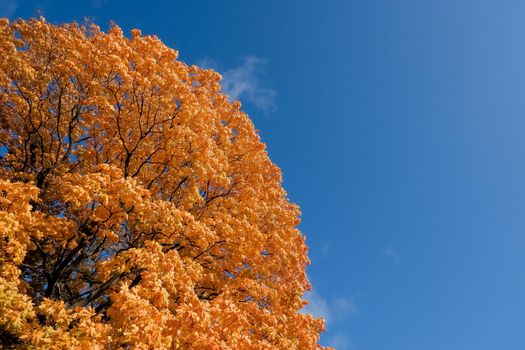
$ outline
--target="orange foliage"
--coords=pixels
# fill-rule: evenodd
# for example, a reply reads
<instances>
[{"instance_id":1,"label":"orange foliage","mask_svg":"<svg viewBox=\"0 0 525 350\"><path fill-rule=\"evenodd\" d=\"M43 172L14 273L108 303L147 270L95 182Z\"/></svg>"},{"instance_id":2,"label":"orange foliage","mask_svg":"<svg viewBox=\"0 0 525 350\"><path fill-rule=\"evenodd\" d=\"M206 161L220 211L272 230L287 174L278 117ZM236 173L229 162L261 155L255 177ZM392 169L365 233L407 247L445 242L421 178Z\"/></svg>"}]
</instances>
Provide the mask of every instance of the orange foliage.
<instances>
[{"instance_id":1,"label":"orange foliage","mask_svg":"<svg viewBox=\"0 0 525 350\"><path fill-rule=\"evenodd\" d=\"M94 25L52 25L41 19L11 22L0 18L0 284L0 338L4 347L74 349L316 349L324 322L299 312L303 305L302 296L309 286L304 267L308 261L304 238L297 229L299 209L288 201L281 185L280 171L271 161L249 118L220 91L220 74L177 61L177 53L153 36L144 36L136 29L128 39L116 25L106 33Z\"/></svg>"}]
</instances>

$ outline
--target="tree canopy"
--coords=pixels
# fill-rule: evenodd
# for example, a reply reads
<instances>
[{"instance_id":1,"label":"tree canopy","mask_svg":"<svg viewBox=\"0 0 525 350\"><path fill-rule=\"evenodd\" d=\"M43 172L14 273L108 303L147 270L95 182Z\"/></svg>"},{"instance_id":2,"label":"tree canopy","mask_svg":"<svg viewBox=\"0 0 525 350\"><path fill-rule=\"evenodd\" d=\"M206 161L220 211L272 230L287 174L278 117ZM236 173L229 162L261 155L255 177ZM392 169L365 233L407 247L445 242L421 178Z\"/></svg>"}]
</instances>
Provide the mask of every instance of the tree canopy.
<instances>
[{"instance_id":1,"label":"tree canopy","mask_svg":"<svg viewBox=\"0 0 525 350\"><path fill-rule=\"evenodd\" d=\"M16 21L0 20L0 225L0 340L5 348L164 349L317 349L323 321L299 312L305 303L301 298L309 286L305 270L308 259L303 235L298 231L299 209L286 198L279 168L272 163L249 117L221 91L219 73L185 64L155 36L144 36L137 29L127 38L117 25L105 32L93 24L52 25L42 18Z\"/></svg>"}]
</instances>

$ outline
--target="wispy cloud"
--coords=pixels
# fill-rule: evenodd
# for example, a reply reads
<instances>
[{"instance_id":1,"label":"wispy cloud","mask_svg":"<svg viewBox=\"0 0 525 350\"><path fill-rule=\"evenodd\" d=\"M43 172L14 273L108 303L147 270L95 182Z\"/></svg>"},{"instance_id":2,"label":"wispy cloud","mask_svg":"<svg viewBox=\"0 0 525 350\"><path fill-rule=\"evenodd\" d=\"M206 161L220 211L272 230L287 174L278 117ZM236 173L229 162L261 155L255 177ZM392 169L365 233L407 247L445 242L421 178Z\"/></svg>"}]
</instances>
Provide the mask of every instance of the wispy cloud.
<instances>
[{"instance_id":1,"label":"wispy cloud","mask_svg":"<svg viewBox=\"0 0 525 350\"><path fill-rule=\"evenodd\" d=\"M332 330L337 329L338 324L344 324L345 319L358 312L355 303L354 298L349 296L341 297L325 298L322 296L314 289L304 295L304 299L308 301L308 304L300 311L303 313L310 314L318 318L322 318L325 320L328 330ZM336 348L338 350L349 350L353 349L353 346L348 335L344 333L335 331L335 333L328 333L327 338L323 338L323 345L325 345Z\"/></svg>"},{"instance_id":2,"label":"wispy cloud","mask_svg":"<svg viewBox=\"0 0 525 350\"><path fill-rule=\"evenodd\" d=\"M327 323L331 318L331 310L329 309L328 302L323 298L314 290L313 290L306 293L304 297L308 302L308 303L301 311L306 314L310 314L318 318L323 318Z\"/></svg>"},{"instance_id":3,"label":"wispy cloud","mask_svg":"<svg viewBox=\"0 0 525 350\"><path fill-rule=\"evenodd\" d=\"M238 100L242 102L248 102L265 112L271 112L276 109L275 100L277 93L274 89L270 88L264 86L262 80L266 72L268 61L263 58L255 56L244 56L241 60L238 66L222 71L218 69L217 64L214 60L207 58L200 61L198 65L204 68L212 68L218 71L222 76L221 85L224 92L233 100Z\"/></svg>"},{"instance_id":4,"label":"wispy cloud","mask_svg":"<svg viewBox=\"0 0 525 350\"><path fill-rule=\"evenodd\" d=\"M94 8L98 9L106 5L106 0L91 0L91 6Z\"/></svg>"},{"instance_id":5,"label":"wispy cloud","mask_svg":"<svg viewBox=\"0 0 525 350\"><path fill-rule=\"evenodd\" d=\"M17 0L0 0L0 17L9 17L13 15L15 13L19 6L19 1Z\"/></svg>"},{"instance_id":6,"label":"wispy cloud","mask_svg":"<svg viewBox=\"0 0 525 350\"><path fill-rule=\"evenodd\" d=\"M331 246L331 242L326 242L322 244L321 249L321 256L326 256L330 251Z\"/></svg>"},{"instance_id":7,"label":"wispy cloud","mask_svg":"<svg viewBox=\"0 0 525 350\"><path fill-rule=\"evenodd\" d=\"M395 261L395 262L399 262L399 255L397 250L392 246L389 245L383 248L383 252L384 256Z\"/></svg>"},{"instance_id":8,"label":"wispy cloud","mask_svg":"<svg viewBox=\"0 0 525 350\"><path fill-rule=\"evenodd\" d=\"M304 313L312 314L316 317L325 319L327 324L334 324L343 321L348 316L356 313L357 309L355 303L354 298L350 297L336 297L329 299L323 297L315 290L306 293L304 297L309 303L301 310Z\"/></svg>"},{"instance_id":9,"label":"wispy cloud","mask_svg":"<svg viewBox=\"0 0 525 350\"><path fill-rule=\"evenodd\" d=\"M349 336L343 333L336 333L328 338L326 345L327 345L334 348L338 350L350 350L354 349L351 342Z\"/></svg>"}]
</instances>

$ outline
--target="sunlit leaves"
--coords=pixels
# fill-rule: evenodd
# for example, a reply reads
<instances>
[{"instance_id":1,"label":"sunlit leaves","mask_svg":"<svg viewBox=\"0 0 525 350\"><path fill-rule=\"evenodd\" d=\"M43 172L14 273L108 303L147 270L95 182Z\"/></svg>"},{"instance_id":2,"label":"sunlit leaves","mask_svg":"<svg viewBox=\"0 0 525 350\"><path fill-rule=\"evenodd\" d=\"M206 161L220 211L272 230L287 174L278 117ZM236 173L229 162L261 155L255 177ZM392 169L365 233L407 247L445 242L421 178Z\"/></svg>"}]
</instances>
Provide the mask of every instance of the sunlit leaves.
<instances>
[{"instance_id":1,"label":"sunlit leaves","mask_svg":"<svg viewBox=\"0 0 525 350\"><path fill-rule=\"evenodd\" d=\"M308 261L304 238L297 229L299 209L288 201L282 187L280 170L272 163L249 118L221 92L219 74L177 61L177 52L165 46L158 38L132 31L130 39L115 25L106 34L93 24L53 26L41 18L27 21L0 22L0 163L0 340L7 346L26 348L161 349L316 349L323 322L298 312L303 305L302 296L309 287L304 268Z\"/></svg>"}]
</instances>

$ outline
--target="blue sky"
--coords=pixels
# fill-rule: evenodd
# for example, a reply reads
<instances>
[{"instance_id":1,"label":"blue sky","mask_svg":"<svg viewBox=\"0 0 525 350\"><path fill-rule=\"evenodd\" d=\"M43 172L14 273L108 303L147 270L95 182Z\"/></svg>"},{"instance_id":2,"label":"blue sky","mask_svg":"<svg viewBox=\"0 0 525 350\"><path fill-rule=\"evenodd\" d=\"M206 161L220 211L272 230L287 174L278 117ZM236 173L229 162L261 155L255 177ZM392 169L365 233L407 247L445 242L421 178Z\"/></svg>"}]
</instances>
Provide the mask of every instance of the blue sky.
<instances>
[{"instance_id":1,"label":"blue sky","mask_svg":"<svg viewBox=\"0 0 525 350\"><path fill-rule=\"evenodd\" d=\"M157 34L167 45L177 48L183 61L214 67L224 74L226 88L241 101L267 144L271 158L282 168L289 197L301 206L303 215L302 231L306 234L312 262L309 272L313 285L309 310L328 319L328 328L321 341L342 350L522 350L525 344L525 1L328 0L204 1L123 1L1 0L0 14L15 17L29 17L38 9L52 22L79 21L88 16L105 28L111 19L126 30L137 27L147 34Z\"/></svg>"}]
</instances>

